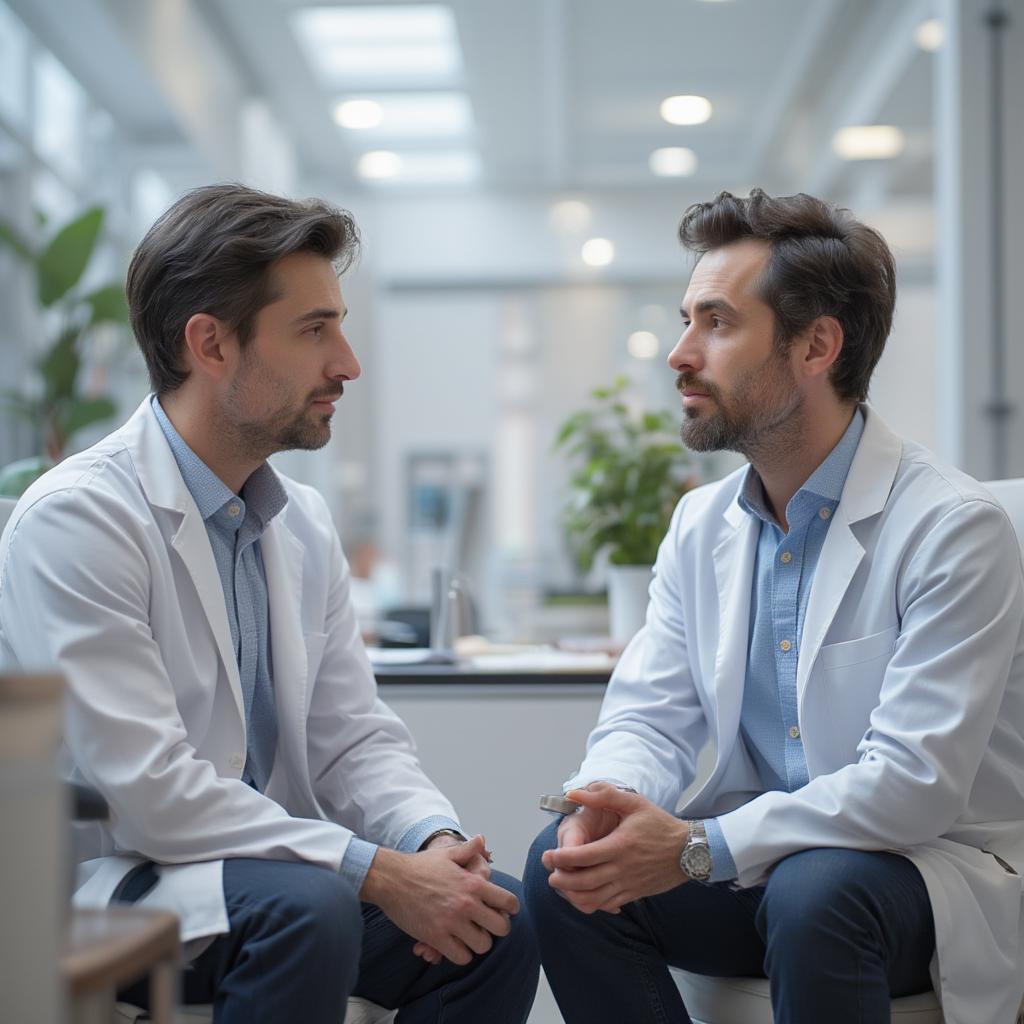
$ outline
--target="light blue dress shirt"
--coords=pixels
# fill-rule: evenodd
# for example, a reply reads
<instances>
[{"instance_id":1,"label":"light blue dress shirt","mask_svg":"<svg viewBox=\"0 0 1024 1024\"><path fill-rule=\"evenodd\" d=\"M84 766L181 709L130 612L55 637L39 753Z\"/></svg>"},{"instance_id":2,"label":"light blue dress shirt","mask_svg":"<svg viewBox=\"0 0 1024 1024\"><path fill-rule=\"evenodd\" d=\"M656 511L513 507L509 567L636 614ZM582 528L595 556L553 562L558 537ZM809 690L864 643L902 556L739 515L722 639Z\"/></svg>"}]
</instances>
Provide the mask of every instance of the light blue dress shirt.
<instances>
[{"instance_id":1,"label":"light blue dress shirt","mask_svg":"<svg viewBox=\"0 0 1024 1024\"><path fill-rule=\"evenodd\" d=\"M805 613L821 550L864 429L864 415L858 408L838 444L793 497L785 509L789 532L783 533L768 505L761 481L753 466L748 469L738 500L745 512L761 521L752 584L748 653L740 723L741 736L758 768L763 789L793 792L809 781L798 717L796 677ZM714 866L711 882L730 881L737 877L737 868L716 818L705 821Z\"/></svg>"},{"instance_id":2,"label":"light blue dress shirt","mask_svg":"<svg viewBox=\"0 0 1024 1024\"><path fill-rule=\"evenodd\" d=\"M248 747L242 779L262 792L272 769L277 743L277 723L273 692L268 590L259 541L266 527L287 503L287 494L272 468L264 462L247 480L237 497L182 439L154 395L151 405L189 490L204 521L222 585L244 698ZM376 853L377 845L352 836L340 866L340 873L359 891ZM430 834L445 827L459 831L459 824L444 816L430 816L406 830L396 848L404 852L415 852Z\"/></svg>"}]
</instances>

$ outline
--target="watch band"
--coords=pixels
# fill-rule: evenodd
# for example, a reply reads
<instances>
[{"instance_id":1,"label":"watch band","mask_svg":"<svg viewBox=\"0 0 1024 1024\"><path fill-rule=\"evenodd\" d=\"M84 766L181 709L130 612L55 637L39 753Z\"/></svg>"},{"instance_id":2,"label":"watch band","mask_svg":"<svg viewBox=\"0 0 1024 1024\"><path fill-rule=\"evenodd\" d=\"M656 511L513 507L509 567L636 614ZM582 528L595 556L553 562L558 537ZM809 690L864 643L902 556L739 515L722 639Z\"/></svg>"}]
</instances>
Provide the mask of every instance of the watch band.
<instances>
[{"instance_id":1,"label":"watch band","mask_svg":"<svg viewBox=\"0 0 1024 1024\"><path fill-rule=\"evenodd\" d=\"M423 850L436 838L440 836L447 835L451 836L461 842L467 841L467 837L461 833L454 829L445 827L436 830L427 836L420 845L419 849Z\"/></svg>"},{"instance_id":2,"label":"watch band","mask_svg":"<svg viewBox=\"0 0 1024 1024\"><path fill-rule=\"evenodd\" d=\"M689 828L687 841L680 855L679 862L681 870L693 880L704 882L709 880L713 871L713 860L705 826L703 820L690 820L688 824Z\"/></svg>"}]
</instances>

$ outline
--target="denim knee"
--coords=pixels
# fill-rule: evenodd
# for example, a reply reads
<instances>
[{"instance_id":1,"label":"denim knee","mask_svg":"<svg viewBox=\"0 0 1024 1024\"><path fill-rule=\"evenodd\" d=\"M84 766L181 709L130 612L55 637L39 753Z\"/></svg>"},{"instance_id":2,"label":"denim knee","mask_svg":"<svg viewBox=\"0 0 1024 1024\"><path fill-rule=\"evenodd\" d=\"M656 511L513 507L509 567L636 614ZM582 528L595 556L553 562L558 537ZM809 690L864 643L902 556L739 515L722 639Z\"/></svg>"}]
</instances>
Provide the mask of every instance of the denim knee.
<instances>
[{"instance_id":1,"label":"denim knee","mask_svg":"<svg viewBox=\"0 0 1024 1024\"><path fill-rule=\"evenodd\" d=\"M783 942L791 949L809 946L831 939L880 937L881 924L877 910L878 893L871 882L872 873L864 852L841 849L811 849L794 854L780 861L770 876L757 917L757 927L768 946Z\"/></svg>"},{"instance_id":2,"label":"denim knee","mask_svg":"<svg viewBox=\"0 0 1024 1024\"><path fill-rule=\"evenodd\" d=\"M519 913L512 915L510 923L511 927L509 934L498 939L496 945L503 950L502 955L510 958L518 962L524 978L529 976L529 972L539 973L539 955L537 950L535 936L526 903L523 884L515 877L499 871L493 871L490 881L515 895L520 905Z\"/></svg>"},{"instance_id":3,"label":"denim knee","mask_svg":"<svg viewBox=\"0 0 1024 1024\"><path fill-rule=\"evenodd\" d=\"M569 904L548 884L549 872L542 862L541 857L545 851L557 848L557 834L558 822L556 820L542 830L532 844L528 854L523 876L523 888L526 902L532 916L539 918L545 915L550 909L561 914Z\"/></svg>"},{"instance_id":4,"label":"denim knee","mask_svg":"<svg viewBox=\"0 0 1024 1024\"><path fill-rule=\"evenodd\" d=\"M269 936L275 935L302 948L302 955L311 966L329 966L333 970L351 971L353 985L360 958L363 926L361 903L351 884L331 870L308 864L288 862L256 861L225 861L226 891L231 892L230 878L246 875L249 891L259 891L259 900L229 909L233 928L237 912L249 916L248 927Z\"/></svg>"}]
</instances>

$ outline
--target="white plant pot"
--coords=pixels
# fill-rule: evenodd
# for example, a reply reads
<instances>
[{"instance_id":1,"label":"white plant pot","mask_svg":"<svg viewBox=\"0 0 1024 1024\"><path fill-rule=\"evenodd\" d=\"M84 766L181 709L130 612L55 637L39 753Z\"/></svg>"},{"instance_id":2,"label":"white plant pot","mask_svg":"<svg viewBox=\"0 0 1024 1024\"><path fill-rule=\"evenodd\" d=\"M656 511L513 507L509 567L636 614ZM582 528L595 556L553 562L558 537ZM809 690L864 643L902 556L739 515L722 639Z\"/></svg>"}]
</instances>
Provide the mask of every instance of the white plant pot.
<instances>
[{"instance_id":1,"label":"white plant pot","mask_svg":"<svg viewBox=\"0 0 1024 1024\"><path fill-rule=\"evenodd\" d=\"M649 588L652 578L652 569L648 566L612 565L608 565L608 591L610 636L613 643L625 646L632 638L644 623L649 599Z\"/></svg>"}]
</instances>

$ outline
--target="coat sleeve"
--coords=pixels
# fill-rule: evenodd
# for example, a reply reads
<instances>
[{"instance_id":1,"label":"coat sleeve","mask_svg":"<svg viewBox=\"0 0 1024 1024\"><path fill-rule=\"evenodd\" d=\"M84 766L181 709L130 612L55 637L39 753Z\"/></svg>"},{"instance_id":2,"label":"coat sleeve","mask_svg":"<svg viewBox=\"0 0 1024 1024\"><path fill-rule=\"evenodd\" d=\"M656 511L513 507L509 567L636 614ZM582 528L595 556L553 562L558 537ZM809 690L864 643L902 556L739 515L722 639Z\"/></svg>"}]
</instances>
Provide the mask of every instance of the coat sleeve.
<instances>
[{"instance_id":1,"label":"coat sleeve","mask_svg":"<svg viewBox=\"0 0 1024 1024\"><path fill-rule=\"evenodd\" d=\"M155 540L148 508L135 507L105 488L78 486L44 495L28 507L6 533L0 568L0 623L6 648L21 669L59 669L67 683L65 744L76 767L106 798L112 810L111 834L118 852L134 852L159 863L174 864L237 857L306 861L337 870L352 833L333 822L291 817L282 807L239 780L220 776L213 763L198 756L188 737L149 617Z\"/></svg>"},{"instance_id":2,"label":"coat sleeve","mask_svg":"<svg viewBox=\"0 0 1024 1024\"><path fill-rule=\"evenodd\" d=\"M603 779L625 784L671 812L683 791L695 777L697 757L708 736L707 721L689 668L688 647L680 585L683 575L681 536L686 496L677 507L657 557L645 624L626 648L609 682L597 725L588 737L586 757L579 769L566 784L566 789Z\"/></svg>"},{"instance_id":3,"label":"coat sleeve","mask_svg":"<svg viewBox=\"0 0 1024 1024\"><path fill-rule=\"evenodd\" d=\"M930 528L900 571L897 596L900 625L894 651L883 677L879 699L857 752L858 760L830 774L819 775L794 793L768 792L718 819L744 886L760 884L773 864L795 851L815 847L900 851L945 835L962 816L998 718L1011 670L1019 677L1024 661L1020 656L1024 603L1019 546L1004 511L987 500L971 499L949 510Z\"/></svg>"},{"instance_id":4,"label":"coat sleeve","mask_svg":"<svg viewBox=\"0 0 1024 1024\"><path fill-rule=\"evenodd\" d=\"M350 572L335 531L330 528L329 575L323 656L313 684L307 726L307 736L311 782L318 801L332 817L352 823L362 838L394 848L405 833L426 818L440 816L457 823L456 811L421 769L410 731L378 696L375 679L359 631L350 595ZM322 513L327 523L331 522L325 506Z\"/></svg>"}]
</instances>

